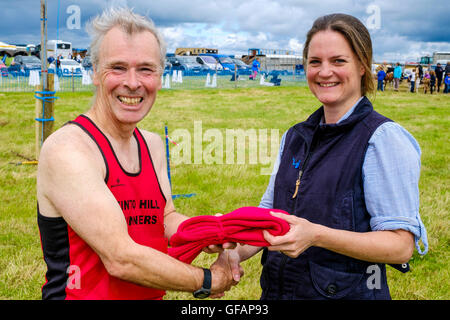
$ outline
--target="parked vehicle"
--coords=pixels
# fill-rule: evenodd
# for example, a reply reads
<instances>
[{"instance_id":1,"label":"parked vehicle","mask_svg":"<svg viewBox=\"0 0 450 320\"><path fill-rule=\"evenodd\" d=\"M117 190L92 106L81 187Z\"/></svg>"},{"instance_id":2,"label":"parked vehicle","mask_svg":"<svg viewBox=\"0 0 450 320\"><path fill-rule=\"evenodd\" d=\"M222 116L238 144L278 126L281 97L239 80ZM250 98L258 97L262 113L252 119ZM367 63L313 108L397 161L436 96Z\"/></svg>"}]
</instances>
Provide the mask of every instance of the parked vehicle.
<instances>
[{"instance_id":1,"label":"parked vehicle","mask_svg":"<svg viewBox=\"0 0 450 320\"><path fill-rule=\"evenodd\" d=\"M217 70L219 72L223 70L223 68L221 64L213 57L208 55L200 55L196 57L196 61L202 65L207 66L208 66L211 71L215 71Z\"/></svg>"},{"instance_id":2,"label":"parked vehicle","mask_svg":"<svg viewBox=\"0 0 450 320\"><path fill-rule=\"evenodd\" d=\"M9 73L11 73L15 72L20 73L22 70L21 66L18 64L13 63L11 64L7 67Z\"/></svg>"},{"instance_id":3,"label":"parked vehicle","mask_svg":"<svg viewBox=\"0 0 450 320\"><path fill-rule=\"evenodd\" d=\"M223 71L229 73L234 73L235 65L235 64L231 59L230 57L226 55L216 54L201 54L198 56L210 56L216 59L217 62L223 67Z\"/></svg>"},{"instance_id":4,"label":"parked vehicle","mask_svg":"<svg viewBox=\"0 0 450 320\"><path fill-rule=\"evenodd\" d=\"M232 61L236 64L238 73L241 75L250 75L252 72L251 66L248 65L241 60L237 58L231 58Z\"/></svg>"},{"instance_id":5,"label":"parked vehicle","mask_svg":"<svg viewBox=\"0 0 450 320\"><path fill-rule=\"evenodd\" d=\"M69 77L73 75L74 76L82 76L82 72L81 71L82 67L81 64L74 60L70 59L60 59L60 66L57 72L58 76ZM53 61L49 67L49 69L54 71L55 73L55 67L56 61Z\"/></svg>"},{"instance_id":6,"label":"parked vehicle","mask_svg":"<svg viewBox=\"0 0 450 320\"><path fill-rule=\"evenodd\" d=\"M84 56L86 57L82 60L82 67L87 70L90 69L92 69L92 65L91 58L88 54L88 56Z\"/></svg>"},{"instance_id":7,"label":"parked vehicle","mask_svg":"<svg viewBox=\"0 0 450 320\"><path fill-rule=\"evenodd\" d=\"M62 55L63 58L66 59L72 54L72 45L70 42L59 40L48 40L47 43L47 58L52 57L55 59L59 56ZM39 52L39 57L41 57L41 44L40 44L36 46L36 51Z\"/></svg>"},{"instance_id":8,"label":"parked vehicle","mask_svg":"<svg viewBox=\"0 0 450 320\"><path fill-rule=\"evenodd\" d=\"M36 69L40 69L41 67L41 60L38 58L34 56L23 56L19 55L14 57L13 63L18 65L26 71L27 70Z\"/></svg>"},{"instance_id":9,"label":"parked vehicle","mask_svg":"<svg viewBox=\"0 0 450 320\"><path fill-rule=\"evenodd\" d=\"M180 70L188 72L192 72L196 74L199 74L205 71L206 71L204 66L200 64L196 61L195 57L191 56L170 56L166 58L172 65L172 70Z\"/></svg>"}]
</instances>

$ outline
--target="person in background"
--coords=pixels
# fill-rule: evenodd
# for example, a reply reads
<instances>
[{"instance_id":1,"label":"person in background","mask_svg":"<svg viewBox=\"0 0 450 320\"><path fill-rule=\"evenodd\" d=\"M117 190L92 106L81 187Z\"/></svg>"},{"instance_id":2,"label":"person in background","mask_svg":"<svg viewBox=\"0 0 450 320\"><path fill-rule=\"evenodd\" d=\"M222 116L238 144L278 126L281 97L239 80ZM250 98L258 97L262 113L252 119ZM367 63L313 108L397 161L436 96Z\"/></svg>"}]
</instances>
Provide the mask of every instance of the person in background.
<instances>
[{"instance_id":1,"label":"person in background","mask_svg":"<svg viewBox=\"0 0 450 320\"><path fill-rule=\"evenodd\" d=\"M441 85L443 81L444 71L440 63L437 63L437 65L435 69L436 78L437 82L436 88L437 90L435 91L439 92L440 90Z\"/></svg>"},{"instance_id":2,"label":"person in background","mask_svg":"<svg viewBox=\"0 0 450 320\"><path fill-rule=\"evenodd\" d=\"M250 78L253 80L255 80L259 71L260 66L260 62L259 62L258 58L255 58L252 63L252 74Z\"/></svg>"},{"instance_id":3,"label":"person in background","mask_svg":"<svg viewBox=\"0 0 450 320\"><path fill-rule=\"evenodd\" d=\"M436 76L435 71L431 70L429 73L430 77L430 94L433 94L433 92L435 88L436 82Z\"/></svg>"},{"instance_id":4,"label":"person in background","mask_svg":"<svg viewBox=\"0 0 450 320\"><path fill-rule=\"evenodd\" d=\"M445 68L445 74L446 74L450 73L450 60L448 61L447 62Z\"/></svg>"},{"instance_id":5,"label":"person in background","mask_svg":"<svg viewBox=\"0 0 450 320\"><path fill-rule=\"evenodd\" d=\"M422 80L423 76L423 68L421 64L419 62L418 67L418 79L421 80Z\"/></svg>"},{"instance_id":6,"label":"person in background","mask_svg":"<svg viewBox=\"0 0 450 320\"><path fill-rule=\"evenodd\" d=\"M56 62L57 73L58 75L60 74L61 64L62 55L60 55L62 54L58 55Z\"/></svg>"},{"instance_id":7,"label":"person in background","mask_svg":"<svg viewBox=\"0 0 450 320\"><path fill-rule=\"evenodd\" d=\"M449 93L450 89L450 72L448 73L447 73L444 80L445 88L444 93Z\"/></svg>"},{"instance_id":8,"label":"person in background","mask_svg":"<svg viewBox=\"0 0 450 320\"><path fill-rule=\"evenodd\" d=\"M450 75L450 60L448 61L447 62L444 70L444 74L447 76L449 73ZM450 90L450 89L447 84L447 94Z\"/></svg>"},{"instance_id":9,"label":"person in background","mask_svg":"<svg viewBox=\"0 0 450 320\"><path fill-rule=\"evenodd\" d=\"M393 77L394 79L394 90L397 91L399 90L400 79L402 75L402 69L400 65L397 61L396 66L394 69Z\"/></svg>"},{"instance_id":10,"label":"person in background","mask_svg":"<svg viewBox=\"0 0 450 320\"><path fill-rule=\"evenodd\" d=\"M386 76L386 72L385 72L383 67L381 67L377 74L377 79L378 83L377 88L378 91L384 91L383 84L384 86L384 80Z\"/></svg>"},{"instance_id":11,"label":"person in background","mask_svg":"<svg viewBox=\"0 0 450 320\"><path fill-rule=\"evenodd\" d=\"M419 253L425 254L428 249L426 231L419 214L420 147L414 137L400 125L376 112L367 96L375 90L371 72L372 46L370 34L362 22L355 17L343 14L330 14L317 19L307 34L303 53L308 85L311 91L322 104L306 121L294 125L283 135L278 157L266 191L261 200L260 207L285 210L291 215L271 214L289 222L290 230L286 235L275 237L264 231L265 239L272 245L264 250L261 260L263 268L260 280L263 299L390 299L385 264L406 264L412 256L415 244ZM239 264L263 248L239 245L233 250L226 250L232 268L237 270ZM418 244L419 238L424 242L424 252ZM372 282L375 273L376 285Z\"/></svg>"},{"instance_id":12,"label":"person in background","mask_svg":"<svg viewBox=\"0 0 450 320\"><path fill-rule=\"evenodd\" d=\"M411 74L410 77L410 92L413 93L415 92L415 85L416 73L416 69L413 69Z\"/></svg>"},{"instance_id":13,"label":"person in background","mask_svg":"<svg viewBox=\"0 0 450 320\"><path fill-rule=\"evenodd\" d=\"M430 88L430 75L428 71L426 71L424 77L423 75L422 81L425 95L429 90Z\"/></svg>"}]
</instances>

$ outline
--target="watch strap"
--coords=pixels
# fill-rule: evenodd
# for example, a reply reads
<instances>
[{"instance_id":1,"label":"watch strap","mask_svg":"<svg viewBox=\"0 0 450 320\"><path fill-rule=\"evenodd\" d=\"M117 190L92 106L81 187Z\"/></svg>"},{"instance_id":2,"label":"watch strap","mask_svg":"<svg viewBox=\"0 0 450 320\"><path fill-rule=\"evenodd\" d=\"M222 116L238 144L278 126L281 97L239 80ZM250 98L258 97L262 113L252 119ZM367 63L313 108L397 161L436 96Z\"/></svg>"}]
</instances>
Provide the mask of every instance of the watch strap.
<instances>
[{"instance_id":1,"label":"watch strap","mask_svg":"<svg viewBox=\"0 0 450 320\"><path fill-rule=\"evenodd\" d=\"M202 287L194 292L193 295L195 298L199 298L202 299L207 298L211 294L212 278L211 272L209 269L203 268L204 273L204 277Z\"/></svg>"},{"instance_id":2,"label":"watch strap","mask_svg":"<svg viewBox=\"0 0 450 320\"><path fill-rule=\"evenodd\" d=\"M212 282L212 277L210 269L203 268L204 274L204 278L202 288L207 290L211 290Z\"/></svg>"}]
</instances>

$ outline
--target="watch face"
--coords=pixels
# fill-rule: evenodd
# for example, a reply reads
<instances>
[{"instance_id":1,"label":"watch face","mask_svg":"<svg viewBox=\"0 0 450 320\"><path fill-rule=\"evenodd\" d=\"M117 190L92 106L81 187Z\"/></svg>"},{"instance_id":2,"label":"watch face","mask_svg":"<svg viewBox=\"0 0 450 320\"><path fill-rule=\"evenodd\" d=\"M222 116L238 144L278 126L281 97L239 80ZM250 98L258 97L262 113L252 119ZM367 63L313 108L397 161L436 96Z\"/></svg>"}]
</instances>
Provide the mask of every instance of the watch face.
<instances>
[{"instance_id":1,"label":"watch face","mask_svg":"<svg viewBox=\"0 0 450 320\"><path fill-rule=\"evenodd\" d=\"M210 291L208 290L201 289L195 292L194 293L194 297L196 298L203 299L209 297L210 293Z\"/></svg>"}]
</instances>

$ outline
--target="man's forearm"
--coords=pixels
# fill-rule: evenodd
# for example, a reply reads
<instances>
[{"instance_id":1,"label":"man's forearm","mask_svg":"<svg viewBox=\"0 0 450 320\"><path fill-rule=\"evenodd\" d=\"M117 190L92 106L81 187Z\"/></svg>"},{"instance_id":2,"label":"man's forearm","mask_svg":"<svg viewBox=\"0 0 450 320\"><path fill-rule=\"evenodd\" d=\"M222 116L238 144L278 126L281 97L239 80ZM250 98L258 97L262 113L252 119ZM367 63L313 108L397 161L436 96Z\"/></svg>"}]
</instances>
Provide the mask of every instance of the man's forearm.
<instances>
[{"instance_id":1,"label":"man's forearm","mask_svg":"<svg viewBox=\"0 0 450 320\"><path fill-rule=\"evenodd\" d=\"M121 254L117 254L113 257L109 259L102 259L108 271L112 276L144 286L159 289L168 290L193 292L201 287L203 280L203 273L202 269L181 262L161 252L151 248L134 243L130 243L129 246L120 249Z\"/></svg>"},{"instance_id":2,"label":"man's forearm","mask_svg":"<svg viewBox=\"0 0 450 320\"><path fill-rule=\"evenodd\" d=\"M169 239L170 239L172 235L176 233L179 225L184 221L189 219L190 218L186 216L179 213L175 211L172 212L167 214L166 214L164 218L165 232L165 236Z\"/></svg>"}]
</instances>

